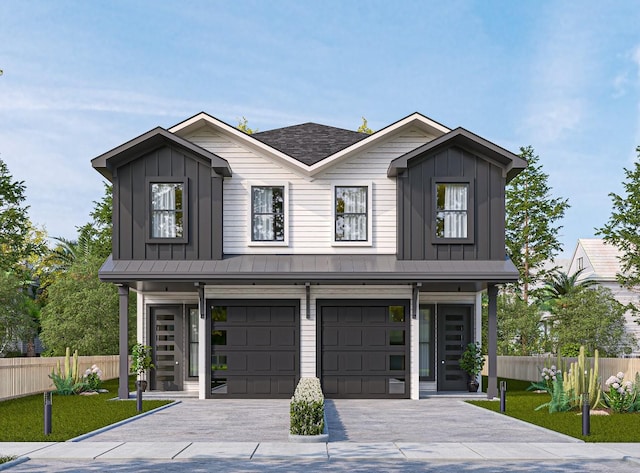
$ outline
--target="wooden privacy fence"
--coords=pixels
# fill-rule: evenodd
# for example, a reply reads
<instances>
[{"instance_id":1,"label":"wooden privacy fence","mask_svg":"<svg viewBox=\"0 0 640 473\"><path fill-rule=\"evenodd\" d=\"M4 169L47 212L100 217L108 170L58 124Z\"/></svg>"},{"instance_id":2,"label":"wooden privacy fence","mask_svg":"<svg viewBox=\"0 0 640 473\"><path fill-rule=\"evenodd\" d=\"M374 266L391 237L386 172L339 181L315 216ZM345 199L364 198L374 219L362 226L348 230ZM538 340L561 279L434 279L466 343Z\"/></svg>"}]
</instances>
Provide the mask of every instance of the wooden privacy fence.
<instances>
[{"instance_id":1,"label":"wooden privacy fence","mask_svg":"<svg viewBox=\"0 0 640 473\"><path fill-rule=\"evenodd\" d=\"M65 357L38 357L36 358L0 358L0 400L38 393L55 388L49 376L53 368L57 366L59 360L63 370ZM119 355L110 355L106 356L79 356L79 369L81 373L95 364L103 371L103 380L118 378L119 360Z\"/></svg>"},{"instance_id":2,"label":"wooden privacy fence","mask_svg":"<svg viewBox=\"0 0 640 473\"><path fill-rule=\"evenodd\" d=\"M498 356L497 367L497 376L506 378L530 381L539 381L542 368L558 362L558 357L534 356ZM636 372L640 372L640 358L599 358L599 373L603 386L605 381L611 376L621 372L625 373L625 380L634 380ZM563 358L568 369L571 362L576 361L576 358ZM488 367L486 362L482 374L488 376ZM592 364L593 358L587 358Z\"/></svg>"}]
</instances>

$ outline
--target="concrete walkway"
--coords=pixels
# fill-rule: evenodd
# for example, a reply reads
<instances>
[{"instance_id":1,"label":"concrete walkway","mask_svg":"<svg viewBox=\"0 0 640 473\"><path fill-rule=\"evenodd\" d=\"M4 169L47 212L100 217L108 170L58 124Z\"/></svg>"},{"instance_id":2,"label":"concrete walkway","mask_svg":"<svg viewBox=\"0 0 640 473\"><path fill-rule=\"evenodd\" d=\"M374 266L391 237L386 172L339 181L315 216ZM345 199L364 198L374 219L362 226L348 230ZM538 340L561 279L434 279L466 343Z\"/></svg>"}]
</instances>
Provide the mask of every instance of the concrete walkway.
<instances>
[{"instance_id":1,"label":"concrete walkway","mask_svg":"<svg viewBox=\"0 0 640 473\"><path fill-rule=\"evenodd\" d=\"M330 435L328 443L292 443L288 441L288 400L197 400L187 399L141 418L122 423L81 440L56 443L0 443L0 455L16 455L29 461L11 467L11 471L77 471L83 471L95 462L123 465L138 464L137 472L145 470L137 463L147 462L151 471L155 462L175 464L170 471L191 471L186 464L215 460L245 465L248 471L259 463L273 471L298 471L285 468L293 462L312 462L320 471L327 462L334 464L343 460L356 461L363 467L373 461L378 466L395 465L393 469L373 468L389 471L415 471L415 461L422 465L458 465L495 466L490 471L504 471L497 466L516 465L519 472L523 465L548 461L553 467L544 471L572 471L555 469L559 464L573 465L584 471L613 471L640 471L640 444L599 444L587 443L464 403L461 399L431 398L418 401L406 400L326 400L326 412Z\"/></svg>"}]
</instances>

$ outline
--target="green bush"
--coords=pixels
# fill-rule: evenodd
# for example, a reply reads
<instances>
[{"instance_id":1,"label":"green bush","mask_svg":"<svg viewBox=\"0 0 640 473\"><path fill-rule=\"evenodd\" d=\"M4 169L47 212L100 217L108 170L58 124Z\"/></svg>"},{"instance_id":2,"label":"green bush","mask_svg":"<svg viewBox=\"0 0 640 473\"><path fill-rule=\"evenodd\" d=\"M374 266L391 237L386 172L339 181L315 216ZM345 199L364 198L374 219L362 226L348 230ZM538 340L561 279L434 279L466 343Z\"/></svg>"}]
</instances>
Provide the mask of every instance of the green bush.
<instances>
[{"instance_id":1,"label":"green bush","mask_svg":"<svg viewBox=\"0 0 640 473\"><path fill-rule=\"evenodd\" d=\"M318 378L301 378L296 388L290 404L290 433L294 435L318 435L323 433L324 427L324 398L321 387L320 382Z\"/></svg>"}]
</instances>

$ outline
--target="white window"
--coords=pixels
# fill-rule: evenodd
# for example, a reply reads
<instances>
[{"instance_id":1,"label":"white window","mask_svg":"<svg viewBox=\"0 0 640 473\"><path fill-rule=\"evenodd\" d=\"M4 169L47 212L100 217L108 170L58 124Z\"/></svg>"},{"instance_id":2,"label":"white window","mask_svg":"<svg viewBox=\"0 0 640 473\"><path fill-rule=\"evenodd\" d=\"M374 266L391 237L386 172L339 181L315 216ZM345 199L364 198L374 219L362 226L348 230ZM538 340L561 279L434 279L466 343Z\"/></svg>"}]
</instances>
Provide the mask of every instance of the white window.
<instances>
[{"instance_id":1,"label":"white window","mask_svg":"<svg viewBox=\"0 0 640 473\"><path fill-rule=\"evenodd\" d=\"M252 242L286 242L286 186L251 186L251 238Z\"/></svg>"},{"instance_id":2,"label":"white window","mask_svg":"<svg viewBox=\"0 0 640 473\"><path fill-rule=\"evenodd\" d=\"M186 181L180 181L178 182L149 182L150 202L150 230L149 235L151 239L158 240L186 240Z\"/></svg>"},{"instance_id":3,"label":"white window","mask_svg":"<svg viewBox=\"0 0 640 473\"><path fill-rule=\"evenodd\" d=\"M449 239L468 239L469 184L465 183L443 183L441 182L436 184L436 238Z\"/></svg>"},{"instance_id":4,"label":"white window","mask_svg":"<svg viewBox=\"0 0 640 473\"><path fill-rule=\"evenodd\" d=\"M371 241L371 203L370 186L357 186L334 186L334 242L356 242L365 243Z\"/></svg>"}]
</instances>

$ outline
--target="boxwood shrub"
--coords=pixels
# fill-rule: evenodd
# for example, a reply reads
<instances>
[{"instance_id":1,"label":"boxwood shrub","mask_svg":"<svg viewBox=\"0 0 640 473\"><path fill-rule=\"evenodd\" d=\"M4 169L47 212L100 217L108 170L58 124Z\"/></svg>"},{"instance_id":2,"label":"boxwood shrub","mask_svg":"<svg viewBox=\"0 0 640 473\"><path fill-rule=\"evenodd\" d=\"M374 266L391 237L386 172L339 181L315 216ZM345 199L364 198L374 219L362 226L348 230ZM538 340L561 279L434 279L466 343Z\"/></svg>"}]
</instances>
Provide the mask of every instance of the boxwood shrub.
<instances>
[{"instance_id":1,"label":"boxwood shrub","mask_svg":"<svg viewBox=\"0 0 640 473\"><path fill-rule=\"evenodd\" d=\"M301 378L296 388L290 404L290 433L293 435L319 435L323 433L324 427L324 398L319 379L314 377Z\"/></svg>"}]
</instances>

